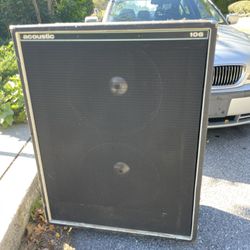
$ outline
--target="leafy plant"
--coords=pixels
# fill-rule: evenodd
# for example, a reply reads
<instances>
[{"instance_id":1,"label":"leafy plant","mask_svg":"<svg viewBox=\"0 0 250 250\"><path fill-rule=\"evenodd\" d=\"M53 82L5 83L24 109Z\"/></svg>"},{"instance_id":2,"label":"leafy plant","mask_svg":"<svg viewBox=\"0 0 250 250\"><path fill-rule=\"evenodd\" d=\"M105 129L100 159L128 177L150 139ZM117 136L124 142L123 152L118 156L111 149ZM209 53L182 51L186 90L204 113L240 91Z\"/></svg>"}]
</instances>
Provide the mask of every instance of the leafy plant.
<instances>
[{"instance_id":1,"label":"leafy plant","mask_svg":"<svg viewBox=\"0 0 250 250\"><path fill-rule=\"evenodd\" d=\"M33 203L30 210L30 219L34 222L36 221L37 217L37 210L43 210L43 205L42 198L39 196Z\"/></svg>"},{"instance_id":2,"label":"leafy plant","mask_svg":"<svg viewBox=\"0 0 250 250\"><path fill-rule=\"evenodd\" d=\"M12 122L19 123L24 122L26 119L26 115L24 105L24 100L21 83L20 79L18 75L17 75L10 77L8 81L1 87L0 92L0 124L5 128L10 126L14 123Z\"/></svg>"},{"instance_id":3,"label":"leafy plant","mask_svg":"<svg viewBox=\"0 0 250 250\"><path fill-rule=\"evenodd\" d=\"M5 128L10 126L14 123L12 122L19 123L26 121L26 115L24 105L24 100L20 78L18 74L17 64L16 61L13 49L13 41L8 44L0 47L0 125Z\"/></svg>"}]
</instances>

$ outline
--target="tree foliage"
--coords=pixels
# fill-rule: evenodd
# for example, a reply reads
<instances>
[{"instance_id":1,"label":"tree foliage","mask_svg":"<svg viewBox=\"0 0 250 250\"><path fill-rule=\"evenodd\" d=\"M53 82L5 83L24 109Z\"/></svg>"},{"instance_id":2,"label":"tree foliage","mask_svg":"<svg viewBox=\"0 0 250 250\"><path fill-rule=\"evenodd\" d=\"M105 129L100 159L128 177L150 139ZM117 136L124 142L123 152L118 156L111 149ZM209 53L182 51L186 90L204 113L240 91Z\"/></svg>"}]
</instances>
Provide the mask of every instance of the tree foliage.
<instances>
[{"instance_id":1,"label":"tree foliage","mask_svg":"<svg viewBox=\"0 0 250 250\"><path fill-rule=\"evenodd\" d=\"M221 11L222 13L227 14L228 12L228 6L232 3L238 0L213 0L213 1L216 5Z\"/></svg>"},{"instance_id":2,"label":"tree foliage","mask_svg":"<svg viewBox=\"0 0 250 250\"><path fill-rule=\"evenodd\" d=\"M94 5L92 0L0 0L0 42L5 40L9 38L9 25L20 24L32 24L42 22L40 23L61 22L79 22L84 20L85 16L89 15L92 13Z\"/></svg>"},{"instance_id":3,"label":"tree foliage","mask_svg":"<svg viewBox=\"0 0 250 250\"><path fill-rule=\"evenodd\" d=\"M92 0L73 0L75 1L69 0L60 0L62 1L58 1L58 3L55 7L55 14L54 18L58 21L67 22L79 22L84 21L85 16L89 15L92 13L94 5L93 4Z\"/></svg>"}]
</instances>

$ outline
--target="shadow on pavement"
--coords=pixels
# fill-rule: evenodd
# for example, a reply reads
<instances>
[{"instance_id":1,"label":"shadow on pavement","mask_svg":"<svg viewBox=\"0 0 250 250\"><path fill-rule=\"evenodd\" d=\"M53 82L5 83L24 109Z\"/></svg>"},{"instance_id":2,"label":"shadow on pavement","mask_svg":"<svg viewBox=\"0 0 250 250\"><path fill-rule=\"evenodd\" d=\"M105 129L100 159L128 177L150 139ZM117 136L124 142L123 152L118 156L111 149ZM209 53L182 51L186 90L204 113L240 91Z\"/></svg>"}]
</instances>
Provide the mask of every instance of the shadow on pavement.
<instances>
[{"instance_id":1,"label":"shadow on pavement","mask_svg":"<svg viewBox=\"0 0 250 250\"><path fill-rule=\"evenodd\" d=\"M0 151L0 155L3 156L10 156L15 158L17 155L17 153L9 152ZM21 153L22 158L23 157L30 158L34 158L34 154L25 153Z\"/></svg>"},{"instance_id":2,"label":"shadow on pavement","mask_svg":"<svg viewBox=\"0 0 250 250\"><path fill-rule=\"evenodd\" d=\"M24 124L17 124L11 127L7 128L0 128L0 135L7 135L5 136L13 137L19 140L20 141L25 141L31 137L30 132L30 131L27 124L26 123Z\"/></svg>"},{"instance_id":3,"label":"shadow on pavement","mask_svg":"<svg viewBox=\"0 0 250 250\"><path fill-rule=\"evenodd\" d=\"M200 213L198 236L195 242L190 242L178 241L161 238L133 235L120 233L116 233L91 229L75 229L72 233L71 246L77 249L153 249L247 249L250 245L250 232L249 221L245 219L208 206L201 206Z\"/></svg>"}]
</instances>

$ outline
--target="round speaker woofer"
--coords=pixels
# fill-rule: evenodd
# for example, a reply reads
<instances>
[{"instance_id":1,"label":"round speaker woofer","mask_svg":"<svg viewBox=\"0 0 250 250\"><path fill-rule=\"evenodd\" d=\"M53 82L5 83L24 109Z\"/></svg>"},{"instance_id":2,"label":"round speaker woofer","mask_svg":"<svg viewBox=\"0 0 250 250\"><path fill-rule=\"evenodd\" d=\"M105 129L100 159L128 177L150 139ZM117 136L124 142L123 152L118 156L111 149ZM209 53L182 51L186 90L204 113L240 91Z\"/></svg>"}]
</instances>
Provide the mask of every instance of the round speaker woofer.
<instances>
[{"instance_id":1,"label":"round speaker woofer","mask_svg":"<svg viewBox=\"0 0 250 250\"><path fill-rule=\"evenodd\" d=\"M122 162L118 162L114 164L113 168L116 174L117 173L119 175L121 175L128 174L130 170L130 168L126 163Z\"/></svg>"},{"instance_id":2,"label":"round speaker woofer","mask_svg":"<svg viewBox=\"0 0 250 250\"><path fill-rule=\"evenodd\" d=\"M162 98L162 85L161 78L156 65L149 55L140 47L133 49L126 47L122 51L114 46L112 49L113 53L111 55L110 50L105 51L103 58L90 58L79 61L83 66L81 77L70 83L70 91L73 91L72 97L69 101L77 119L100 131L102 133L109 133L122 135L143 129L147 123L153 120L158 114Z\"/></svg>"},{"instance_id":3,"label":"round speaker woofer","mask_svg":"<svg viewBox=\"0 0 250 250\"><path fill-rule=\"evenodd\" d=\"M125 79L121 77L117 76L113 77L112 77L110 81L110 85L111 93L116 96L120 96L125 94L126 93L128 89L128 85Z\"/></svg>"},{"instance_id":4,"label":"round speaker woofer","mask_svg":"<svg viewBox=\"0 0 250 250\"><path fill-rule=\"evenodd\" d=\"M156 165L138 150L126 144L112 143L106 143L97 146L88 151L87 155L83 155L81 160L82 165L73 170L78 179L73 180L76 182L82 182L87 183L88 189L80 191L79 195L81 196L91 204L98 200L103 205L119 205L124 207L131 206L136 206L141 203L146 203L143 205L154 205L154 202L157 196L160 192L160 188L159 184L160 180L159 172ZM141 197L145 196L142 202Z\"/></svg>"}]
</instances>

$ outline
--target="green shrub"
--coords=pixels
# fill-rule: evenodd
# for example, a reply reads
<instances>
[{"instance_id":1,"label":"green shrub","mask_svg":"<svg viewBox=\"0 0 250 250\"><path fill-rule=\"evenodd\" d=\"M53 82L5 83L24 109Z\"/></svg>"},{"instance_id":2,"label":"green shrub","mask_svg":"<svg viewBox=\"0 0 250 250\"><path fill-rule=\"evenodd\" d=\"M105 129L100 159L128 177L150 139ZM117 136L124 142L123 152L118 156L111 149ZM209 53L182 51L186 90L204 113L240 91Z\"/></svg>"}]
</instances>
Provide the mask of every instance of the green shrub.
<instances>
[{"instance_id":1,"label":"green shrub","mask_svg":"<svg viewBox=\"0 0 250 250\"><path fill-rule=\"evenodd\" d=\"M243 14L250 14L250 1L238 1L240 2L236 2L232 4L228 7L228 9L230 13Z\"/></svg>"},{"instance_id":2,"label":"green shrub","mask_svg":"<svg viewBox=\"0 0 250 250\"><path fill-rule=\"evenodd\" d=\"M0 85L4 84L8 79L10 77L14 75L18 74L18 69L14 52L13 46L13 42L10 42L9 44L1 46L0 49Z\"/></svg>"},{"instance_id":3,"label":"green shrub","mask_svg":"<svg viewBox=\"0 0 250 250\"><path fill-rule=\"evenodd\" d=\"M21 123L26 121L26 115L24 105L24 100L21 83L20 79L18 75L14 76L10 77L8 81L0 88L0 125L5 128L10 126L14 123L13 122L17 123Z\"/></svg>"},{"instance_id":4,"label":"green shrub","mask_svg":"<svg viewBox=\"0 0 250 250\"><path fill-rule=\"evenodd\" d=\"M16 61L13 49L13 41L8 44L0 47L0 125L5 128L12 125L13 122L18 123L26 121L26 115L24 105L24 100L20 78L18 74L17 64Z\"/></svg>"}]
</instances>

